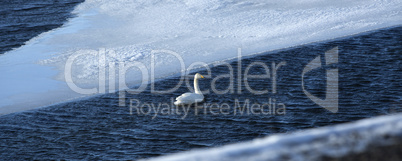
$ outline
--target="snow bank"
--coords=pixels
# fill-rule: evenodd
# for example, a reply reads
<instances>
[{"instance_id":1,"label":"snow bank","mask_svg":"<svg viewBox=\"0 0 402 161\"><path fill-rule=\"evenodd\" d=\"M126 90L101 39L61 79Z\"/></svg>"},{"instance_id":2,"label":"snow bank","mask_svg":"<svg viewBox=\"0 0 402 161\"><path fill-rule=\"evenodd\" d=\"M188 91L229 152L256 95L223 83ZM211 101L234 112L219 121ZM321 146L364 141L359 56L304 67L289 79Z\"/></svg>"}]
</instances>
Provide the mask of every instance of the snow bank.
<instances>
[{"instance_id":1,"label":"snow bank","mask_svg":"<svg viewBox=\"0 0 402 161\"><path fill-rule=\"evenodd\" d=\"M196 150L155 158L149 160L156 161L194 161L221 161L225 160L232 161L241 161L245 160L249 161L272 160L323 160L323 157L334 158L344 157L353 153L359 153L368 150L367 148L379 146L396 145L402 146L402 114L396 115L384 116L362 120L352 123L343 124L296 132L292 134L282 134L270 136L248 142L203 150ZM384 153L388 150L391 151L391 149L385 149L377 152L386 154L383 159L390 159L390 153Z\"/></svg>"}]
</instances>

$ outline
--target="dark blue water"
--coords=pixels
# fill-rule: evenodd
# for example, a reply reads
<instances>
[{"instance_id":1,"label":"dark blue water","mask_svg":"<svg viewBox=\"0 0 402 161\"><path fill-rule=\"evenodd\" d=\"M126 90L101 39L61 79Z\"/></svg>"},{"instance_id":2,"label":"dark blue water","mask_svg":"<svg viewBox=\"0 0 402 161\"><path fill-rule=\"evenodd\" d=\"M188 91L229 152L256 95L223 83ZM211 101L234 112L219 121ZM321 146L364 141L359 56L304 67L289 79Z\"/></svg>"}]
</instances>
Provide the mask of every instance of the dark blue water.
<instances>
[{"instance_id":1,"label":"dark blue water","mask_svg":"<svg viewBox=\"0 0 402 161\"><path fill-rule=\"evenodd\" d=\"M174 107L165 108L165 113L156 113L146 104L170 103L172 98L189 91L184 83L178 90L168 94L151 94L150 89L138 94L125 93L126 98L123 106L119 106L119 93L106 94L95 98L56 105L51 107L0 116L0 155L3 160L26 159L135 159L152 157L190 149L211 147L244 141L276 133L285 133L297 130L331 125L398 112L402 112L402 27L393 27L326 42L317 43L266 53L229 63L236 70L239 64L243 75L250 63L257 62L267 65L272 72L271 64L287 63L278 69L276 77L276 93L272 92L272 78L248 79L249 86L256 90L266 90L270 92L259 95L250 93L243 82L238 91L237 70L230 74L228 65L212 66L210 78L200 80L201 89L213 89L211 85L214 78L223 74L233 75L235 79L227 78L218 79L214 82L219 90L224 90L233 83L234 93L219 94L212 92L206 95L205 103L197 107L190 107L187 115L183 115L184 110ZM339 48L339 59L338 63L313 70L305 75L305 89L321 99L325 99L326 79L325 74L328 69L339 69L339 109L337 113L333 113L321 107L308 98L303 92L301 74L305 66L317 56L325 57L323 53L335 47ZM282 103L285 107L285 113L263 114L239 114L239 107L236 107L236 100L241 106L248 102L261 104L268 103L270 98L277 108ZM174 87L179 81L181 77L173 77L155 82L156 90L165 90ZM208 105L213 103L230 105L224 114L215 109L211 109ZM267 71L257 65L249 69L249 74L262 74ZM133 104L141 103L137 108L129 108L130 100L137 100ZM208 75L207 71L201 69L200 74Z\"/></svg>"},{"instance_id":2,"label":"dark blue water","mask_svg":"<svg viewBox=\"0 0 402 161\"><path fill-rule=\"evenodd\" d=\"M20 47L22 45L27 41L32 38L42 33L61 26L65 23L67 19L72 17L71 12L76 5L84 1L85 0L0 0L0 54L1 54L14 48Z\"/></svg>"}]
</instances>

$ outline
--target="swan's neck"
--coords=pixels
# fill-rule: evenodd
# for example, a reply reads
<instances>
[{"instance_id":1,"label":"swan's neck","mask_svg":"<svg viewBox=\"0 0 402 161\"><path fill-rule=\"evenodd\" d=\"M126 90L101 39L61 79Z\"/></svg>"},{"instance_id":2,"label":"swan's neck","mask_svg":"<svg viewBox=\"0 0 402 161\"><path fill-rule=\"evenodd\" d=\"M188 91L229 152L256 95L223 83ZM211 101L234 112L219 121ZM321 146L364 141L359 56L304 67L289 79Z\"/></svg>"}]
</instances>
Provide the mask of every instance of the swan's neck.
<instances>
[{"instance_id":1,"label":"swan's neck","mask_svg":"<svg viewBox=\"0 0 402 161\"><path fill-rule=\"evenodd\" d=\"M202 94L201 90L199 89L198 80L196 77L194 80L194 89L196 94Z\"/></svg>"}]
</instances>

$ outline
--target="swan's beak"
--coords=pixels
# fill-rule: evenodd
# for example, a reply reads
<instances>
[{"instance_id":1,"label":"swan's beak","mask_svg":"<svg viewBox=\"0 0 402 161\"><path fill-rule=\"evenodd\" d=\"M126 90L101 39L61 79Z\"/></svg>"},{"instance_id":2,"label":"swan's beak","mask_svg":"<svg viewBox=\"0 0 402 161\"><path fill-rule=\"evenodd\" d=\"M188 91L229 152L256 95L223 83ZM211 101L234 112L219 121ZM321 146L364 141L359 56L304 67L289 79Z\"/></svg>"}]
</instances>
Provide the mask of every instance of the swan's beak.
<instances>
[{"instance_id":1,"label":"swan's beak","mask_svg":"<svg viewBox=\"0 0 402 161\"><path fill-rule=\"evenodd\" d=\"M201 78L203 78L205 77L200 74Z\"/></svg>"}]
</instances>

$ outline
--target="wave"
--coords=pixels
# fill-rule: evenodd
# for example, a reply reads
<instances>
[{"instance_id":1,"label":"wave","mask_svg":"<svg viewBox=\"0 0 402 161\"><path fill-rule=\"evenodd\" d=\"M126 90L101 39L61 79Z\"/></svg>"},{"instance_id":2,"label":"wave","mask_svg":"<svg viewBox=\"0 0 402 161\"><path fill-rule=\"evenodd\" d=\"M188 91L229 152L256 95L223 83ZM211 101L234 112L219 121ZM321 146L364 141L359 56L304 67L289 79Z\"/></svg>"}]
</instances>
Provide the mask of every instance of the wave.
<instances>
[{"instance_id":1,"label":"wave","mask_svg":"<svg viewBox=\"0 0 402 161\"><path fill-rule=\"evenodd\" d=\"M131 1L127 0L108 1L104 0L87 0L75 8L73 13L77 15L60 28L42 34L26 43L26 45L0 56L0 76L0 85L3 90L0 94L0 114L4 114L43 106L100 93L111 92L133 85L149 81L148 77L161 78L183 72L193 63L208 64L233 58L237 56L240 47L243 56L319 41L326 40L385 27L400 25L402 4L396 0L360 0L351 2L346 0L331 2L316 0L307 0L301 1L293 0L284 2L277 0L263 1L209 0L201 2L193 0L172 1L148 0ZM135 62L149 73L145 75L136 69L131 69L120 78L118 66ZM88 92L78 93L70 87L72 82L76 88L94 89ZM154 67L151 64L152 53L156 53ZM122 87L119 83L123 78L126 82ZM70 68L66 71L70 61ZM150 72L152 66L154 71Z\"/></svg>"}]
</instances>

